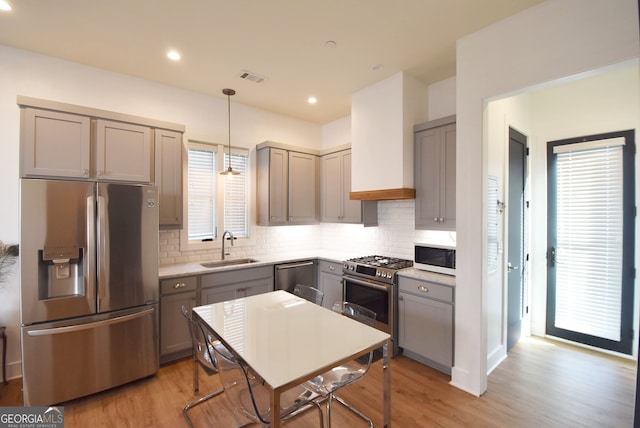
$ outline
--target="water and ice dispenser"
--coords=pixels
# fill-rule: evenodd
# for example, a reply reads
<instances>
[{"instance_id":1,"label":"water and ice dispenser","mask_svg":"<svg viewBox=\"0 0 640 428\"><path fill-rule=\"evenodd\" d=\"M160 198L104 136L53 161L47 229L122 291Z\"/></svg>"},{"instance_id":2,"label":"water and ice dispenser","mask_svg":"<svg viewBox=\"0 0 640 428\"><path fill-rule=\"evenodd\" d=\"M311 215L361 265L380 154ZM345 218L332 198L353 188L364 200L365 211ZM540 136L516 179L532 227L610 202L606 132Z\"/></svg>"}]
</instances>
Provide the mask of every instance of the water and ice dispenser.
<instances>
[{"instance_id":1,"label":"water and ice dispenser","mask_svg":"<svg viewBox=\"0 0 640 428\"><path fill-rule=\"evenodd\" d=\"M39 299L41 300L84 295L84 271L83 267L84 249L76 246L69 247L46 247L42 250L38 250L39 260Z\"/></svg>"}]
</instances>

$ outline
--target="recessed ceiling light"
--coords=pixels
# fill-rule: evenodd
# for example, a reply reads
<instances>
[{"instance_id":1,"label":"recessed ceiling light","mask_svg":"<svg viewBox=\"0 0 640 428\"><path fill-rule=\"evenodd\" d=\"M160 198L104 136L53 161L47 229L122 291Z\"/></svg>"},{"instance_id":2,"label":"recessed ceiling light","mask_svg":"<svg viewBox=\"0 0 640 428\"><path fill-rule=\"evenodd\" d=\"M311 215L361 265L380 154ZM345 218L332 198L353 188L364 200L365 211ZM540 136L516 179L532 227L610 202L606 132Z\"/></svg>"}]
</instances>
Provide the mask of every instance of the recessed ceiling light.
<instances>
[{"instance_id":1,"label":"recessed ceiling light","mask_svg":"<svg viewBox=\"0 0 640 428\"><path fill-rule=\"evenodd\" d=\"M181 59L181 56L177 51L173 50L172 50L167 53L167 57L172 60L175 61L177 61Z\"/></svg>"},{"instance_id":2,"label":"recessed ceiling light","mask_svg":"<svg viewBox=\"0 0 640 428\"><path fill-rule=\"evenodd\" d=\"M317 99L316 98L312 96L313 97L309 97L307 101L308 101L309 104L313 104L317 103Z\"/></svg>"},{"instance_id":3,"label":"recessed ceiling light","mask_svg":"<svg viewBox=\"0 0 640 428\"><path fill-rule=\"evenodd\" d=\"M382 64L375 64L371 67L372 71L379 71L383 69L384 67L384 65Z\"/></svg>"},{"instance_id":4,"label":"recessed ceiling light","mask_svg":"<svg viewBox=\"0 0 640 428\"><path fill-rule=\"evenodd\" d=\"M325 47L327 47L332 48L337 46L337 44L336 42L332 40L329 40L325 42Z\"/></svg>"},{"instance_id":5,"label":"recessed ceiling light","mask_svg":"<svg viewBox=\"0 0 640 428\"><path fill-rule=\"evenodd\" d=\"M8 2L4 0L0 0L0 10L7 11L11 11L12 9L12 8Z\"/></svg>"}]
</instances>

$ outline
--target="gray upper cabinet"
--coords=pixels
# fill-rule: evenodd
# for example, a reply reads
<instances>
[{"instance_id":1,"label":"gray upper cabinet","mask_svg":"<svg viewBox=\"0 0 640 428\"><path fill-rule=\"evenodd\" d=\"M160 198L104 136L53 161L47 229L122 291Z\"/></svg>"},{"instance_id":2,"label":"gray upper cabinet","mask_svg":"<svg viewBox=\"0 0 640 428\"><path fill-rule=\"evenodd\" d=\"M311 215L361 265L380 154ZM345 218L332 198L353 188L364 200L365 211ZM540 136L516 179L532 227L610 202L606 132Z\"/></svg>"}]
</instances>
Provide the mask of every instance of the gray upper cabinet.
<instances>
[{"instance_id":1,"label":"gray upper cabinet","mask_svg":"<svg viewBox=\"0 0 640 428\"><path fill-rule=\"evenodd\" d=\"M161 129L156 129L154 133L155 153L155 183L158 188L159 202L159 221L161 229L181 229L183 220L182 191L182 169L183 149L182 133L178 132Z\"/></svg>"},{"instance_id":2,"label":"gray upper cabinet","mask_svg":"<svg viewBox=\"0 0 640 428\"><path fill-rule=\"evenodd\" d=\"M155 183L159 187L163 213L168 223L178 228L181 223L181 208L176 212L177 203L181 205L181 158L183 125L103 110L22 96L18 96L18 105L21 109L21 177L44 177L139 183ZM159 160L155 158L155 145L159 146ZM159 173L162 177L153 177Z\"/></svg>"},{"instance_id":3,"label":"gray upper cabinet","mask_svg":"<svg viewBox=\"0 0 640 428\"><path fill-rule=\"evenodd\" d=\"M289 224L312 224L318 222L318 190L319 186L318 173L318 156L311 154L290 151L288 154L289 160L289 192L288 196L289 218Z\"/></svg>"},{"instance_id":4,"label":"gray upper cabinet","mask_svg":"<svg viewBox=\"0 0 640 428\"><path fill-rule=\"evenodd\" d=\"M351 223L362 223L362 202L357 200L350 200L349 195L351 188L351 150L344 150L327 154L321 157L321 175L322 179L321 192L321 221L326 222Z\"/></svg>"},{"instance_id":5,"label":"gray upper cabinet","mask_svg":"<svg viewBox=\"0 0 640 428\"><path fill-rule=\"evenodd\" d=\"M259 225L278 225L311 224L318 223L319 213L318 193L319 188L318 169L318 156L310 154L278 147L273 147L263 144L258 145L257 156L257 212Z\"/></svg>"},{"instance_id":6,"label":"gray upper cabinet","mask_svg":"<svg viewBox=\"0 0 640 428\"><path fill-rule=\"evenodd\" d=\"M455 211L456 139L455 117L450 117L416 127L415 138L415 179L416 187L415 220L416 229L443 230L455 230Z\"/></svg>"},{"instance_id":7,"label":"gray upper cabinet","mask_svg":"<svg viewBox=\"0 0 640 428\"><path fill-rule=\"evenodd\" d=\"M101 180L112 181L121 181L151 183L152 146L151 141L151 131L149 127L119 122L97 119L96 124L96 177Z\"/></svg>"},{"instance_id":8,"label":"gray upper cabinet","mask_svg":"<svg viewBox=\"0 0 640 428\"><path fill-rule=\"evenodd\" d=\"M91 149L91 125L89 117L53 111L43 110L32 108L24 108L22 112L21 156L22 160L22 176L30 177L35 176L45 176L77 178L90 178Z\"/></svg>"}]
</instances>

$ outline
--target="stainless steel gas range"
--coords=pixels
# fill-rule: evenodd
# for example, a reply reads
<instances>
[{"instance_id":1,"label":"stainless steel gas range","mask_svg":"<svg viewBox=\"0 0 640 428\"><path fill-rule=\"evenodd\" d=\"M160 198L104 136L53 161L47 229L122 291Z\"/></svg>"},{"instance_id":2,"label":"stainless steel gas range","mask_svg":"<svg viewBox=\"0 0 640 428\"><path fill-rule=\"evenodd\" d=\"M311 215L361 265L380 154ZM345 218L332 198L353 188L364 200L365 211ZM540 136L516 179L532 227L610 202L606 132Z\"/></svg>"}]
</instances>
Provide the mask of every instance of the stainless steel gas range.
<instances>
[{"instance_id":1,"label":"stainless steel gas range","mask_svg":"<svg viewBox=\"0 0 640 428\"><path fill-rule=\"evenodd\" d=\"M345 300L365 307L372 310L376 313L376 328L389 333L392 339L392 355L397 356L399 351L398 342L398 310L397 287L397 272L402 269L408 268L413 265L413 261L396 258L380 256L367 256L344 261L342 278L344 298Z\"/></svg>"}]
</instances>

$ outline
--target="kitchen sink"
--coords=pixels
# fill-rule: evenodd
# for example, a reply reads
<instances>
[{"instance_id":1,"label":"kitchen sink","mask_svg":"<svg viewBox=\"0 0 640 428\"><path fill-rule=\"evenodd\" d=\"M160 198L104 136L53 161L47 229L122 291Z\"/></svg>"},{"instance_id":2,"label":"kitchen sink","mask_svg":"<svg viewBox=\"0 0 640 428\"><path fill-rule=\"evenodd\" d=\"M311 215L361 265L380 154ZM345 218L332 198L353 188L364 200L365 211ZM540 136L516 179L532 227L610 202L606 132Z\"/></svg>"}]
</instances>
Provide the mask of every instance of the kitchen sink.
<instances>
[{"instance_id":1,"label":"kitchen sink","mask_svg":"<svg viewBox=\"0 0 640 428\"><path fill-rule=\"evenodd\" d=\"M250 258L240 258L238 259L218 260L209 262L201 263L201 266L208 268L212 268L228 266L239 265L247 264L257 262L257 260Z\"/></svg>"}]
</instances>

